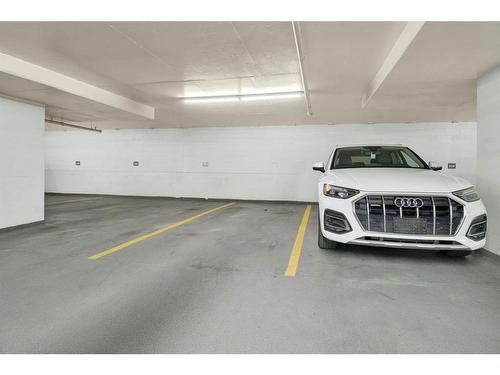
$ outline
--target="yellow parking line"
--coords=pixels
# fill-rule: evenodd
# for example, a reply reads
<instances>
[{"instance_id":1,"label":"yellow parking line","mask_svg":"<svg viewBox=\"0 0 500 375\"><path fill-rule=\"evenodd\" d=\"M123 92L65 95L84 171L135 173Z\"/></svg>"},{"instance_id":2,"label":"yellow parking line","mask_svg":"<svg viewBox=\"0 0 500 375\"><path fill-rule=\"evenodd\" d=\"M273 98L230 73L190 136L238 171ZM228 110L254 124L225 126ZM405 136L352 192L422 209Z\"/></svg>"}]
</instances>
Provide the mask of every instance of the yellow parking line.
<instances>
[{"instance_id":1,"label":"yellow parking line","mask_svg":"<svg viewBox=\"0 0 500 375\"><path fill-rule=\"evenodd\" d=\"M234 205L235 201L203 212L178 222L170 224L152 232L143 235L135 238L123 243L101 252L93 255L87 258L91 260L96 260L116 252L132 245L140 242L180 226L186 224L199 218L219 210L227 208Z\"/></svg>"},{"instance_id":2,"label":"yellow parking line","mask_svg":"<svg viewBox=\"0 0 500 375\"><path fill-rule=\"evenodd\" d=\"M284 275L288 277L292 277L296 275L298 264L300 258L303 241L311 209L310 203L306 208L304 213L299 227L297 233L295 241L290 256L288 266L286 270Z\"/></svg>"}]
</instances>

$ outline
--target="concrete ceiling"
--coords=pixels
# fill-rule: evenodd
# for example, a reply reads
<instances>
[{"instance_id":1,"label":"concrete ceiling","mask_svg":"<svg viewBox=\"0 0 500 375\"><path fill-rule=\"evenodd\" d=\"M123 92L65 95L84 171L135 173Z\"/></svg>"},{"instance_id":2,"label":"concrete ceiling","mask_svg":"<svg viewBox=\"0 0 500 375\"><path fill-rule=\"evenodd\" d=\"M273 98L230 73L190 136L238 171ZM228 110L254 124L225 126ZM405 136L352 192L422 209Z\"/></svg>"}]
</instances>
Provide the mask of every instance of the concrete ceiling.
<instances>
[{"instance_id":1,"label":"concrete ceiling","mask_svg":"<svg viewBox=\"0 0 500 375\"><path fill-rule=\"evenodd\" d=\"M150 120L41 84L0 72L0 94L46 104L48 115L69 121L91 122L101 128L139 128L311 124L380 122L475 121L475 82L478 77L500 63L500 23L426 23L365 108L361 107L361 98L406 25L399 22L301 22L304 56L304 66L310 91L313 116L307 117L303 98L282 101L198 104L185 104L181 98L187 96L224 95L301 90L300 76L291 23L281 22L204 22L126 23L65 22L39 23L0 23L0 52L52 70L156 108L156 120Z\"/></svg>"}]
</instances>

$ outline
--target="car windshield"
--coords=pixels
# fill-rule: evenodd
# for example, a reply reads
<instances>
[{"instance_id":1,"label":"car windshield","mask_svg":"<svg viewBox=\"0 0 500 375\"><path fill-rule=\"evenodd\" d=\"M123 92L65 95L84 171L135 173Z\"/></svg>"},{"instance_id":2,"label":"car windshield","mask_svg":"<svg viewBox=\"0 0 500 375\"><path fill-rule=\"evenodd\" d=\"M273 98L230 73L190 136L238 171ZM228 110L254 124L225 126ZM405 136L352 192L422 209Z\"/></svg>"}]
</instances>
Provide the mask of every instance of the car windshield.
<instances>
[{"instance_id":1,"label":"car windshield","mask_svg":"<svg viewBox=\"0 0 500 375\"><path fill-rule=\"evenodd\" d=\"M350 147L337 148L332 162L331 169L354 168L404 168L427 169L429 168L425 162L417 155L407 147L393 146L354 146Z\"/></svg>"}]
</instances>

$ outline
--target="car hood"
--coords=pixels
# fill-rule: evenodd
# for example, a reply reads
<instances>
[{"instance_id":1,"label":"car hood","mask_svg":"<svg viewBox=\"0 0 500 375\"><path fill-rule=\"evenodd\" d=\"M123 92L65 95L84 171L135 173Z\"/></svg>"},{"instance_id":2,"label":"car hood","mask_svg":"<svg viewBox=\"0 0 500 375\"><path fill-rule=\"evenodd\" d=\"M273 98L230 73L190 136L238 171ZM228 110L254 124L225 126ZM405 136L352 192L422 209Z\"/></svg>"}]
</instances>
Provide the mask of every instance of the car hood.
<instances>
[{"instance_id":1,"label":"car hood","mask_svg":"<svg viewBox=\"0 0 500 375\"><path fill-rule=\"evenodd\" d=\"M324 182L339 186L357 189L363 191L396 192L402 192L447 193L467 188L472 185L466 180L458 177L447 175L437 171L422 169L400 168L348 168L344 169L329 170L324 176Z\"/></svg>"}]
</instances>

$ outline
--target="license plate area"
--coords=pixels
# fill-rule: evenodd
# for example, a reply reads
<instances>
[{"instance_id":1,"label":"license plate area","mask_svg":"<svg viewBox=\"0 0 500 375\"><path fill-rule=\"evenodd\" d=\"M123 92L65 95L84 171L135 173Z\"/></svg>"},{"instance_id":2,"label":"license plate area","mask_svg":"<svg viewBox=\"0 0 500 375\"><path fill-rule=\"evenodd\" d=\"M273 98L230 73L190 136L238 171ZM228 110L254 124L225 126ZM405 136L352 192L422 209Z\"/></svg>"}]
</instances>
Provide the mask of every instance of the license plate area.
<instances>
[{"instance_id":1,"label":"license plate area","mask_svg":"<svg viewBox=\"0 0 500 375\"><path fill-rule=\"evenodd\" d=\"M428 223L425 219L421 218L394 217L393 220L393 232L403 234L421 234L428 233Z\"/></svg>"}]
</instances>

